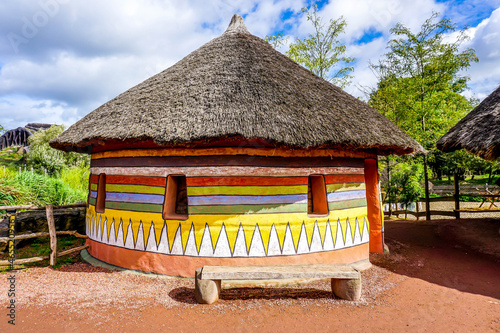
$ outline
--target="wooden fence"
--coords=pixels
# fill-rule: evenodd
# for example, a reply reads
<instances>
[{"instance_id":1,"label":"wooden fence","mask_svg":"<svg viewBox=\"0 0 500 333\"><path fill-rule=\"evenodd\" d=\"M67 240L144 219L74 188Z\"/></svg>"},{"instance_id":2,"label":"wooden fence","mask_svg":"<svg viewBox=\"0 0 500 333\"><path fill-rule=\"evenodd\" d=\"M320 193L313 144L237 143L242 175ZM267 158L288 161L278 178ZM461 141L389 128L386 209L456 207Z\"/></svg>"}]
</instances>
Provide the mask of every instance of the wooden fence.
<instances>
[{"instance_id":1,"label":"wooden fence","mask_svg":"<svg viewBox=\"0 0 500 333\"><path fill-rule=\"evenodd\" d=\"M10 237L0 237L0 242L8 242L9 258L13 258L15 254L14 247L14 241L17 240L28 239L42 237L50 237L50 244L51 252L49 256L43 256L19 259L13 261L6 260L0 261L0 266L4 266L37 262L49 259L50 265L55 265L57 257L63 256L86 249L88 245L81 246L57 253L57 236L64 235L72 235L78 238L88 238L88 236L79 234L77 231L56 231L55 227L53 209L60 209L81 207L85 207L87 204L74 204L72 205L56 206L48 205L44 207L39 207L30 205L10 206L0 206L0 210L6 210L9 217L9 230L15 230L16 216L17 210L41 210L45 209L46 213L49 232L45 232L17 235Z\"/></svg>"},{"instance_id":2,"label":"wooden fence","mask_svg":"<svg viewBox=\"0 0 500 333\"><path fill-rule=\"evenodd\" d=\"M444 196L429 198L429 203L434 202L447 202L451 201L455 202L455 207L452 211L434 210L425 211L420 211L419 203L426 203L425 197L416 202L416 211L398 210L384 212L385 216L396 215L413 215L418 221L420 217L426 217L431 220L431 216L446 216L458 218L459 220L461 212L472 213L500 212L500 196L498 187L485 185L470 185L460 186L457 180L454 185L440 186L432 191L435 194L452 194L452 196ZM460 196L477 197L482 198L482 201L477 208L460 208ZM484 204L489 205L489 208L482 208Z\"/></svg>"}]
</instances>

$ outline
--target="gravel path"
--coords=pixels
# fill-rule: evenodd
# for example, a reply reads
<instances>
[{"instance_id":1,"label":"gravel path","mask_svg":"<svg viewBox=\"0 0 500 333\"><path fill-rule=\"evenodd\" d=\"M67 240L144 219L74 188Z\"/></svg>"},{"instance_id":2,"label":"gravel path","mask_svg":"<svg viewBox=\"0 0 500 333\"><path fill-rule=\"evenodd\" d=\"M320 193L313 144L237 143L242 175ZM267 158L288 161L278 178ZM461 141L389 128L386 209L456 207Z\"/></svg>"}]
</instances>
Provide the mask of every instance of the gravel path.
<instances>
[{"instance_id":1,"label":"gravel path","mask_svg":"<svg viewBox=\"0 0 500 333\"><path fill-rule=\"evenodd\" d=\"M185 308L197 305L194 295L194 279L175 278L159 275L134 273L123 271L110 271L100 268L96 268L85 263L79 263L61 267L59 271L49 267L28 269L28 270L16 272L17 292L16 302L21 306L29 304L40 306L63 306L75 312L94 309L98 303L99 307L138 309L148 306L160 306L166 308L178 307ZM386 269L375 266L362 273L363 282L362 299L357 302L349 302L331 297L330 280L316 280L301 286L296 284L279 288L254 288L222 289L221 300L231 301L213 304L212 309L245 308L254 308L257 302L269 305L301 305L305 307L313 305L332 307L347 303L356 306L372 303L379 294L394 287L403 277L386 281L390 275ZM0 293L0 304L7 302L7 291Z\"/></svg>"}]
</instances>

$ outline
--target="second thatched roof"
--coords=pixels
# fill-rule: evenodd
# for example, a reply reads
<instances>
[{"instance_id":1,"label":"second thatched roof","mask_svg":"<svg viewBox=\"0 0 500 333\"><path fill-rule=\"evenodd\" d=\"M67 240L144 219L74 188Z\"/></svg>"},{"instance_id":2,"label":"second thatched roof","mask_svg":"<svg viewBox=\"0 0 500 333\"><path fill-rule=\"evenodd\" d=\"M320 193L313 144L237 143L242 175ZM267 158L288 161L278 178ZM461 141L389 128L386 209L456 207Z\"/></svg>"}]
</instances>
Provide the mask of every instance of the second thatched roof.
<instances>
[{"instance_id":1,"label":"second thatched roof","mask_svg":"<svg viewBox=\"0 0 500 333\"><path fill-rule=\"evenodd\" d=\"M278 147L305 148L315 147L368 150L380 155L395 154L406 154L424 150L421 146L376 110L307 70L272 48L267 42L249 33L240 16L235 15L225 33L193 52L171 67L134 87L101 106L80 120L51 142L52 147L68 151L91 147L108 142L124 142L151 141L160 146L195 146L198 141L205 145L228 138L259 139Z\"/></svg>"},{"instance_id":2,"label":"second thatched roof","mask_svg":"<svg viewBox=\"0 0 500 333\"><path fill-rule=\"evenodd\" d=\"M437 148L445 152L449 152L461 149L465 149L474 154L488 160L494 160L500 158L500 86L487 97L473 110L459 122L437 142Z\"/></svg>"}]
</instances>

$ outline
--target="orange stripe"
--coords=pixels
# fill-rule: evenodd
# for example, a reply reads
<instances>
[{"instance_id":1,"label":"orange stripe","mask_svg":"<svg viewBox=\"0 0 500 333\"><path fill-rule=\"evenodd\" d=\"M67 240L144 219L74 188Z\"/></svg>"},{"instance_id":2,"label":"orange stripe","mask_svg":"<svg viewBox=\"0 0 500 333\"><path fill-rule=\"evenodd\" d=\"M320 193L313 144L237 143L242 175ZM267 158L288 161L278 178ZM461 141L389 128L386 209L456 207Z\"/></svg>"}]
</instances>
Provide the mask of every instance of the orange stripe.
<instances>
[{"instance_id":1,"label":"orange stripe","mask_svg":"<svg viewBox=\"0 0 500 333\"><path fill-rule=\"evenodd\" d=\"M257 177L259 176L251 177L231 177L191 177L187 178L187 186L233 186L231 185L238 186L245 185L249 186L256 185L307 185L308 181L308 177Z\"/></svg>"},{"instance_id":2,"label":"orange stripe","mask_svg":"<svg viewBox=\"0 0 500 333\"><path fill-rule=\"evenodd\" d=\"M348 264L364 260L369 258L369 245L366 243L348 248L331 251L298 255L282 256L274 256L255 258L221 258L199 257L168 255L150 252L132 250L124 248L112 246L87 239L87 244L90 246L88 250L92 256L107 263L124 268L169 275L171 276L194 277L195 269L208 265L267 265L300 264L314 264L331 263Z\"/></svg>"},{"instance_id":3,"label":"orange stripe","mask_svg":"<svg viewBox=\"0 0 500 333\"><path fill-rule=\"evenodd\" d=\"M362 152L328 149L310 149L312 150L298 149L294 150L290 149L258 148L220 147L222 148L170 148L114 150L92 153L92 159L110 158L117 157L151 157L174 156L193 156L226 155L236 155L288 157L341 157L364 158L375 157L375 155Z\"/></svg>"},{"instance_id":4,"label":"orange stripe","mask_svg":"<svg viewBox=\"0 0 500 333\"><path fill-rule=\"evenodd\" d=\"M98 181L99 176L94 174L91 174L90 179L90 183L96 183L97 185Z\"/></svg>"},{"instance_id":5,"label":"orange stripe","mask_svg":"<svg viewBox=\"0 0 500 333\"><path fill-rule=\"evenodd\" d=\"M161 186L166 186L166 177L159 177L137 176L122 176L110 175L106 177L107 183L120 184L142 185Z\"/></svg>"},{"instance_id":6,"label":"orange stripe","mask_svg":"<svg viewBox=\"0 0 500 333\"><path fill-rule=\"evenodd\" d=\"M325 180L327 184L344 183L364 183L365 181L365 176L362 174L337 174L335 175L325 175Z\"/></svg>"}]
</instances>

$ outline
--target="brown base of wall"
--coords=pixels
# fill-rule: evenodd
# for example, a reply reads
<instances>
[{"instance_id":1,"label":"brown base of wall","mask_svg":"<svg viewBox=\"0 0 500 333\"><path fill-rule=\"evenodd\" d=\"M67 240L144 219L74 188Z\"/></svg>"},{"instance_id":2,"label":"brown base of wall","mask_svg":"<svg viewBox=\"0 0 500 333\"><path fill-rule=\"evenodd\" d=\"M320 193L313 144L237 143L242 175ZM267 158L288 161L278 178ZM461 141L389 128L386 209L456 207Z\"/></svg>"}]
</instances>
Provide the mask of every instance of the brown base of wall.
<instances>
[{"instance_id":1,"label":"brown base of wall","mask_svg":"<svg viewBox=\"0 0 500 333\"><path fill-rule=\"evenodd\" d=\"M89 246L88 252L94 257L109 264L124 268L147 272L163 274L171 276L190 277L194 277L195 269L208 265L268 265L291 264L338 263L349 264L360 261L369 259L369 247L368 243L339 250L290 256L281 256L250 258L220 258L200 257L178 256L161 254L150 252L138 251L107 245L87 238L87 243Z\"/></svg>"}]
</instances>

